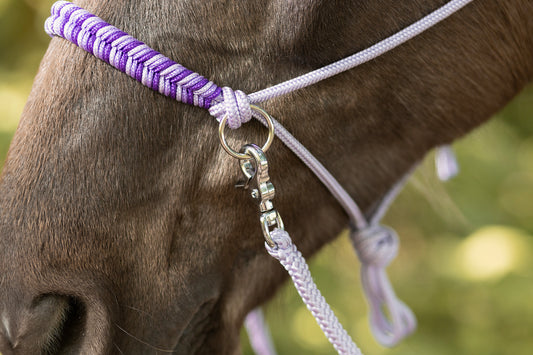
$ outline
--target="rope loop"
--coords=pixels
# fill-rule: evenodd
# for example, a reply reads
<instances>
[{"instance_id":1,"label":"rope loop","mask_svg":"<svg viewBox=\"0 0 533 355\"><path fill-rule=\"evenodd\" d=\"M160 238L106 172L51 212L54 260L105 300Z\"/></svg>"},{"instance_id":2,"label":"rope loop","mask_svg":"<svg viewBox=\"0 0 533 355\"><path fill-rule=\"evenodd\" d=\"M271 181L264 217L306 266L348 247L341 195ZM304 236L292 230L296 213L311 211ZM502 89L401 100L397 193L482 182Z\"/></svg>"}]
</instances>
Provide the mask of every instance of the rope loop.
<instances>
[{"instance_id":1,"label":"rope loop","mask_svg":"<svg viewBox=\"0 0 533 355\"><path fill-rule=\"evenodd\" d=\"M396 233L393 229L380 225L372 225L364 229L352 232L351 239L359 258L363 264L383 268L388 266L396 256L399 248L399 239Z\"/></svg>"},{"instance_id":2,"label":"rope loop","mask_svg":"<svg viewBox=\"0 0 533 355\"><path fill-rule=\"evenodd\" d=\"M239 128L242 124L251 120L252 116L252 110L250 106L250 102L248 96L243 92L239 90L234 90L228 87L222 87L222 101L212 106L209 109L210 114L216 118L220 122L227 114L227 125L232 129Z\"/></svg>"},{"instance_id":3,"label":"rope loop","mask_svg":"<svg viewBox=\"0 0 533 355\"><path fill-rule=\"evenodd\" d=\"M372 224L360 231L352 231L350 238L357 254L362 263L361 272L361 280L364 292L370 308L370 322L372 331L378 342L385 346L393 346L414 331L416 327L416 319L413 313L402 301L398 299L386 274L385 269L396 256L399 248L399 238L393 229L377 224Z\"/></svg>"}]
</instances>

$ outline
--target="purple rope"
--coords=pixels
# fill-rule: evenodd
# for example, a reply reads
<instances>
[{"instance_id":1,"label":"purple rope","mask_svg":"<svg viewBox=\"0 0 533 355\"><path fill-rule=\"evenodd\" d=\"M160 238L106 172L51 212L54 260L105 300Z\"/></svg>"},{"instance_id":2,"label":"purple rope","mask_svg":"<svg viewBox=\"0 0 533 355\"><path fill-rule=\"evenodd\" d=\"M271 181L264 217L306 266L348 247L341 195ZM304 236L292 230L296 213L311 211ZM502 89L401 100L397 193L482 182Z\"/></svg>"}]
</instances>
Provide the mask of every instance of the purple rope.
<instances>
[{"instance_id":1,"label":"purple rope","mask_svg":"<svg viewBox=\"0 0 533 355\"><path fill-rule=\"evenodd\" d=\"M207 79L175 62L149 47L145 44L83 9L69 2L59 1L52 6L51 15L45 23L45 31L51 36L60 36L70 41L150 88L176 100L184 103L209 109L215 101L220 98L222 89Z\"/></svg>"},{"instance_id":2,"label":"purple rope","mask_svg":"<svg viewBox=\"0 0 533 355\"><path fill-rule=\"evenodd\" d=\"M229 88L221 95L221 89L208 80L178 64L94 15L66 1L56 2L52 8L52 16L46 21L45 30L50 35L64 37L151 88L178 101L210 109L210 113L220 121L224 115L228 115L228 127L237 129L241 124L249 121L252 116L249 107L250 103L259 103L308 86L362 64L379 56L402 44L443 20L474 0L452 0L443 6L395 34L362 51L324 67L287 81L248 95L240 91L234 91Z\"/></svg>"},{"instance_id":3,"label":"purple rope","mask_svg":"<svg viewBox=\"0 0 533 355\"><path fill-rule=\"evenodd\" d=\"M328 78L353 68L369 61L393 49L445 19L462 8L474 0L452 0L441 7L407 27L387 38L366 49L338 61L316 70L254 93L250 94L249 97L251 103L259 103L294 91L311 85Z\"/></svg>"},{"instance_id":4,"label":"purple rope","mask_svg":"<svg viewBox=\"0 0 533 355\"><path fill-rule=\"evenodd\" d=\"M399 248L399 240L395 231L390 228L377 224L370 226L364 230L352 231L350 238L358 256L361 261L361 280L366 297L369 303L370 311L370 323L372 332L380 344L387 346L393 346L413 332L416 327L416 319L411 309L398 299L386 274L385 269L396 256Z\"/></svg>"}]
</instances>

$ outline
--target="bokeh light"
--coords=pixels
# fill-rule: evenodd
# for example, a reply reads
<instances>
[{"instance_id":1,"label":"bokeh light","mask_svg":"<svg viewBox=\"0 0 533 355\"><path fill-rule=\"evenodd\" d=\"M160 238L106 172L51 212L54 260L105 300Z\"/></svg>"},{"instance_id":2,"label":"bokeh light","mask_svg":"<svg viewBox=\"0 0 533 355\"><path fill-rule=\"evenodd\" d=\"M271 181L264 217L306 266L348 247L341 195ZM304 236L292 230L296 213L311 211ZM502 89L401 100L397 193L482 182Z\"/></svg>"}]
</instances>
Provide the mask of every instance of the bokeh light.
<instances>
[{"instance_id":1,"label":"bokeh light","mask_svg":"<svg viewBox=\"0 0 533 355\"><path fill-rule=\"evenodd\" d=\"M532 238L515 229L499 226L489 226L476 231L472 234L464 239L458 246L455 252L455 257L458 268L458 275L467 279L480 281L500 278L511 272L520 268L523 264L528 247L527 240Z\"/></svg>"}]
</instances>

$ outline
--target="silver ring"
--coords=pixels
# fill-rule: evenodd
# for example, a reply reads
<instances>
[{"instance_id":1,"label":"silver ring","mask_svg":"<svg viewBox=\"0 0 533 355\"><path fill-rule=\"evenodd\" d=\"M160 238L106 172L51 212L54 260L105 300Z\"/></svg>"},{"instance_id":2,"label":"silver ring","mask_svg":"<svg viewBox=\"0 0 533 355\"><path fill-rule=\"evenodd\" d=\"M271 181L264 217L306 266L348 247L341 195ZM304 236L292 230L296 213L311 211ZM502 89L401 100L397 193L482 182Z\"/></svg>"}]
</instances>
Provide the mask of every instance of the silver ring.
<instances>
[{"instance_id":1,"label":"silver ring","mask_svg":"<svg viewBox=\"0 0 533 355\"><path fill-rule=\"evenodd\" d=\"M240 153L231 148L228 144L226 140L224 131L228 117L227 113L220 122L219 127L219 136L221 144L225 151L230 155L238 159L248 159L252 158L248 154ZM251 109L256 111L260 113L265 119L268 125L269 132L267 140L261 149L264 153L268 150L273 141L275 129L274 124L272 118L266 111L259 107L255 105L250 105Z\"/></svg>"}]
</instances>

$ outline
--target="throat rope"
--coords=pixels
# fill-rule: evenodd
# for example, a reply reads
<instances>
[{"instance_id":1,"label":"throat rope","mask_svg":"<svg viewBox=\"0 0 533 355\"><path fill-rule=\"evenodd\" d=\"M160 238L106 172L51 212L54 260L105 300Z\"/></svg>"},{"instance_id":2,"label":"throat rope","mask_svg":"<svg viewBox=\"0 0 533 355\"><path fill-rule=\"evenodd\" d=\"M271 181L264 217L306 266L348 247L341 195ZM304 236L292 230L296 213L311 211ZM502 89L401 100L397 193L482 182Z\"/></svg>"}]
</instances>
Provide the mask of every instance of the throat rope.
<instances>
[{"instance_id":1,"label":"throat rope","mask_svg":"<svg viewBox=\"0 0 533 355\"><path fill-rule=\"evenodd\" d=\"M313 84L371 60L400 45L443 20L474 0L451 0L445 5L393 35L362 51L324 67L290 80L248 95L239 90L219 87L211 81L175 62L136 39L85 10L69 2L59 1L53 5L50 16L45 23L45 30L51 36L63 37L150 88L177 101L207 109L220 122L226 115L228 128L237 128L254 117L266 125L266 120L250 108L250 104L259 103ZM273 120L276 134L317 176L344 208L351 221L353 230L350 237L362 264L361 268L363 287L369 302L371 322L374 335L383 345L392 346L414 330L416 323L414 316L407 306L397 299L384 270L397 253L399 240L393 231L379 225L379 221L405 181L406 176L386 195L372 218L368 220L351 197L337 181L313 155L277 121ZM310 310L315 307L306 302L306 293L298 288L298 279L312 280L305 273L307 266L299 253L287 243L288 234L276 231L274 235L280 238L280 245L287 246L286 250L293 250L293 254L289 256L280 251L268 251L277 258L292 275L300 275L294 283ZM321 327L337 330L325 334L337 349L349 349L342 353L359 354L360 350L354 345L337 345L337 339L347 339L330 316L323 317L318 310L316 318ZM254 323L263 321L257 313L253 313L247 325L248 329L265 329ZM272 349L265 345L262 352L266 354ZM268 344L268 340L256 343Z\"/></svg>"}]
</instances>

